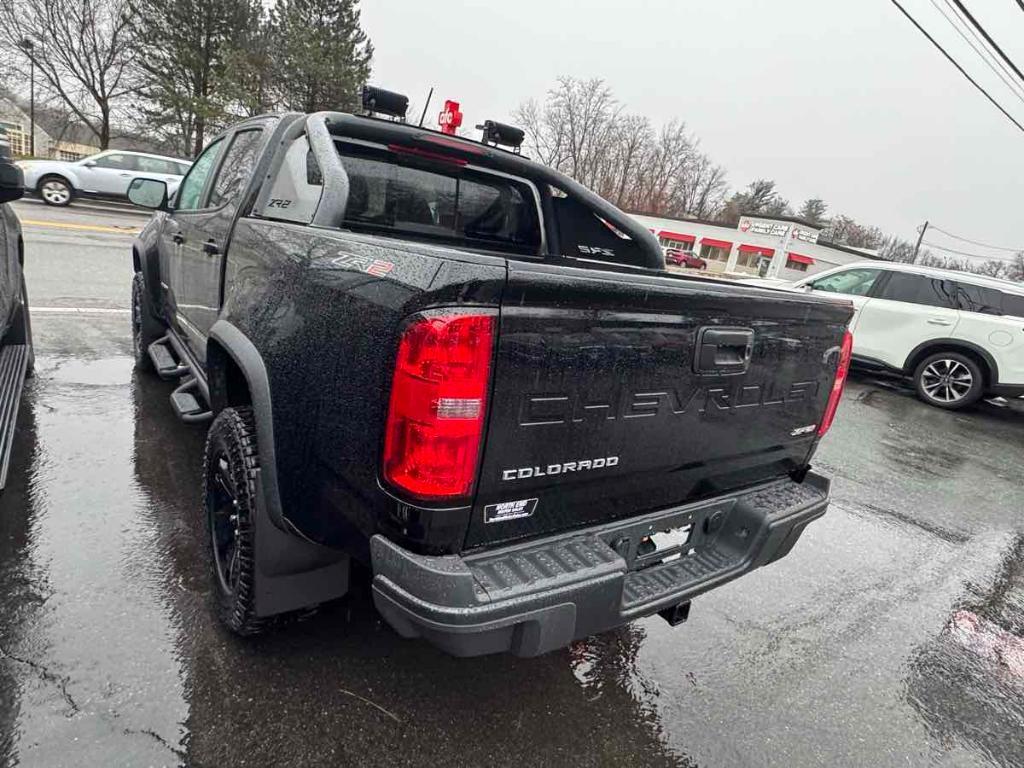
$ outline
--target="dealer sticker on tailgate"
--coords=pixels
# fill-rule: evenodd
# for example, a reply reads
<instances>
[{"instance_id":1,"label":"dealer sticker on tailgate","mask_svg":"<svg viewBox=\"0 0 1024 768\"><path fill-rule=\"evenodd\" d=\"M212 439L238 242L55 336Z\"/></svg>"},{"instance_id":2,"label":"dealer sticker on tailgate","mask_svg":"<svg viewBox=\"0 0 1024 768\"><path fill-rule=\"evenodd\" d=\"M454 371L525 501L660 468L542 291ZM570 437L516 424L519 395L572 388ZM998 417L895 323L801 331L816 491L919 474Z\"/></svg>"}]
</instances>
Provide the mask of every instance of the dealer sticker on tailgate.
<instances>
[{"instance_id":1,"label":"dealer sticker on tailgate","mask_svg":"<svg viewBox=\"0 0 1024 768\"><path fill-rule=\"evenodd\" d=\"M506 501L488 505L484 507L484 513L485 523L498 523L532 516L538 501L537 497L512 501Z\"/></svg>"}]
</instances>

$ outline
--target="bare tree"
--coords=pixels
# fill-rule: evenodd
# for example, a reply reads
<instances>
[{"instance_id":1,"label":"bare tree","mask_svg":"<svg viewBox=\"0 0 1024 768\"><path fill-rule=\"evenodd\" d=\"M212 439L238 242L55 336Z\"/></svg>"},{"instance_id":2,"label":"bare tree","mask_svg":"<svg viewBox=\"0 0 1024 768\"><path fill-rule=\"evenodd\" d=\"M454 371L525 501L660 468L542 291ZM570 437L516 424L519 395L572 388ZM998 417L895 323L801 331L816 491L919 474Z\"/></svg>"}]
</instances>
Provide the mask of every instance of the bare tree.
<instances>
[{"instance_id":1,"label":"bare tree","mask_svg":"<svg viewBox=\"0 0 1024 768\"><path fill-rule=\"evenodd\" d=\"M879 258L889 261L904 263L909 263L913 261L914 257L914 244L894 236L884 238L879 247L878 254Z\"/></svg>"},{"instance_id":2,"label":"bare tree","mask_svg":"<svg viewBox=\"0 0 1024 768\"><path fill-rule=\"evenodd\" d=\"M721 208L726 187L724 171L698 150L697 142L689 135L683 122L674 120L656 130L645 116L626 113L603 80L583 80L563 76L541 103L534 99L524 103L514 112L514 119L526 132L527 150L542 162L569 175L624 209L664 215L710 217Z\"/></svg>"},{"instance_id":3,"label":"bare tree","mask_svg":"<svg viewBox=\"0 0 1024 768\"><path fill-rule=\"evenodd\" d=\"M886 238L884 234L878 227L861 225L852 218L846 215L837 215L831 220L825 230L821 234L821 241L859 248L876 249L884 247L887 241L892 248L895 238Z\"/></svg>"},{"instance_id":4,"label":"bare tree","mask_svg":"<svg viewBox=\"0 0 1024 768\"><path fill-rule=\"evenodd\" d=\"M678 192L682 211L686 214L696 218L709 220L719 215L725 203L725 196L727 189L725 171L721 166L715 165L706 154L696 153L686 174L679 182Z\"/></svg>"},{"instance_id":5,"label":"bare tree","mask_svg":"<svg viewBox=\"0 0 1024 768\"><path fill-rule=\"evenodd\" d=\"M1008 271L1008 278L1017 281L1024 281L1024 252L1019 252L1014 255L1013 260Z\"/></svg>"},{"instance_id":6,"label":"bare tree","mask_svg":"<svg viewBox=\"0 0 1024 768\"><path fill-rule=\"evenodd\" d=\"M0 5L0 43L9 61L18 62L20 56L30 58L45 84L94 135L103 150L109 146L114 109L135 89L130 77L133 56L127 32L133 14L127 0L1 0Z\"/></svg>"}]
</instances>

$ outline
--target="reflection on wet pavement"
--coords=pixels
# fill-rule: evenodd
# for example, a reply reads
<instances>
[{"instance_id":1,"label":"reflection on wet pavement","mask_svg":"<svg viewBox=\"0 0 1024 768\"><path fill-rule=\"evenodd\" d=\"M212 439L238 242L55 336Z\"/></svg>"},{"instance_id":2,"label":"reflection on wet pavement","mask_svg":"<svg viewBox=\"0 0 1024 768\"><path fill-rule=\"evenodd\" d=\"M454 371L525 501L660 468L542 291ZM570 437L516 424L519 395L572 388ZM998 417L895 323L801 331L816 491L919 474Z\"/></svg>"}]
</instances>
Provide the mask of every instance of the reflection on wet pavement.
<instances>
[{"instance_id":1,"label":"reflection on wet pavement","mask_svg":"<svg viewBox=\"0 0 1024 768\"><path fill-rule=\"evenodd\" d=\"M92 331L106 340L84 352L65 347L69 320L47 319L36 377L27 390L9 486L0 507L0 766L162 765L608 765L657 766L891 765L1020 766L1024 695L1015 654L1024 631L1024 543L1021 414L984 409L960 416L929 409L903 393L854 381L817 465L836 477L833 510L810 529L789 558L696 600L688 623L674 630L655 617L538 659L452 659L419 642L403 641L378 619L363 585L355 594L264 638L242 642L219 630L208 607L207 555L198 504L203 430L176 422L167 403L170 385L133 372L120 325Z\"/></svg>"}]
</instances>

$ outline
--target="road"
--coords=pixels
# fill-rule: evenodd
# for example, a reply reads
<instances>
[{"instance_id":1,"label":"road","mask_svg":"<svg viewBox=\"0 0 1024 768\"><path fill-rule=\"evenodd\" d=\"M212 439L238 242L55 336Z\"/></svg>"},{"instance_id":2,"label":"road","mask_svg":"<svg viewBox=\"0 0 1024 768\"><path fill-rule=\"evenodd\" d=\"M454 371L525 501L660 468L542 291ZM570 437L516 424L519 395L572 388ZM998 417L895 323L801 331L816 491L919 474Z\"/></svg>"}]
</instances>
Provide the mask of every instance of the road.
<instances>
[{"instance_id":1,"label":"road","mask_svg":"<svg viewBox=\"0 0 1024 768\"><path fill-rule=\"evenodd\" d=\"M209 607L208 561L199 512L202 428L179 423L167 405L171 385L133 372L129 336L129 229L145 221L135 215L74 208L59 212L22 202L27 247L26 270L37 343L37 371L23 402L9 485L0 500L0 766L466 765L517 766L1024 766L1024 407L988 405L956 415L924 406L903 387L865 378L853 380L816 466L835 477L834 504L787 558L696 600L688 622L675 630L656 617L537 659L452 659L419 642L402 640L377 617L364 589L275 634L243 642L219 629Z\"/></svg>"}]
</instances>

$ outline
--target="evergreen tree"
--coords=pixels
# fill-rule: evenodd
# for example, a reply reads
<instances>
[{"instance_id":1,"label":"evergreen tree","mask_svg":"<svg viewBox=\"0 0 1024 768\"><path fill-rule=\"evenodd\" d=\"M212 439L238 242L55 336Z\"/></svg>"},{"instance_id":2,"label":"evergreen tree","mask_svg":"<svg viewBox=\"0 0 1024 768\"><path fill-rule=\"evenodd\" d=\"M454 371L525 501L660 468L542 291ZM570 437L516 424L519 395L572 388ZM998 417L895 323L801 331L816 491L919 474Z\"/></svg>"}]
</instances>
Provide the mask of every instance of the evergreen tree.
<instances>
[{"instance_id":1,"label":"evergreen tree","mask_svg":"<svg viewBox=\"0 0 1024 768\"><path fill-rule=\"evenodd\" d=\"M274 85L282 105L289 109L308 112L324 110L352 110L357 107L356 96L359 88L369 78L373 47L360 25L359 0L279 0L272 13L274 44Z\"/></svg>"},{"instance_id":2,"label":"evergreen tree","mask_svg":"<svg viewBox=\"0 0 1024 768\"><path fill-rule=\"evenodd\" d=\"M259 0L136 0L133 30L142 85L140 92L144 100L141 109L147 128L164 137L182 154L197 156L209 136L229 120L229 110L233 93L231 74L236 52L244 47L251 31L259 28L262 9Z\"/></svg>"},{"instance_id":3,"label":"evergreen tree","mask_svg":"<svg viewBox=\"0 0 1024 768\"><path fill-rule=\"evenodd\" d=\"M804 202L798 212L798 216L808 222L818 227L822 227L828 223L827 214L828 207L824 200L817 198L811 198Z\"/></svg>"}]
</instances>

